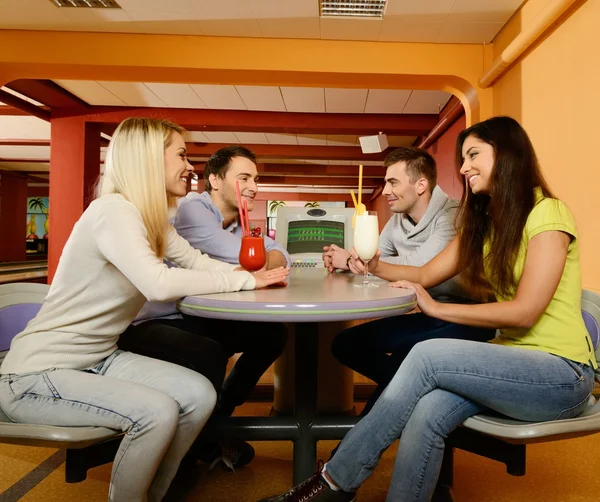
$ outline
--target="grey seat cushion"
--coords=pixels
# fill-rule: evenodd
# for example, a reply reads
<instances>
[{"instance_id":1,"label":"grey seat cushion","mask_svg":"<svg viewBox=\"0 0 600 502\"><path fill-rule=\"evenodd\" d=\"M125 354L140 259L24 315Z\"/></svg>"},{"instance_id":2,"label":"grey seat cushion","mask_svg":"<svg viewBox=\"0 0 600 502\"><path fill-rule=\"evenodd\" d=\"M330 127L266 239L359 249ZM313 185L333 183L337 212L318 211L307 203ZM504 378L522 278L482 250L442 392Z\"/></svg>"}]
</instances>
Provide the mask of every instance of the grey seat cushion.
<instances>
[{"instance_id":1,"label":"grey seat cushion","mask_svg":"<svg viewBox=\"0 0 600 502\"><path fill-rule=\"evenodd\" d=\"M591 397L587 408L576 418L535 423L516 420L497 414L479 414L469 418L461 425L465 428L496 437L514 443L540 442L553 440L575 436L580 436L600 432L600 402Z\"/></svg>"}]
</instances>

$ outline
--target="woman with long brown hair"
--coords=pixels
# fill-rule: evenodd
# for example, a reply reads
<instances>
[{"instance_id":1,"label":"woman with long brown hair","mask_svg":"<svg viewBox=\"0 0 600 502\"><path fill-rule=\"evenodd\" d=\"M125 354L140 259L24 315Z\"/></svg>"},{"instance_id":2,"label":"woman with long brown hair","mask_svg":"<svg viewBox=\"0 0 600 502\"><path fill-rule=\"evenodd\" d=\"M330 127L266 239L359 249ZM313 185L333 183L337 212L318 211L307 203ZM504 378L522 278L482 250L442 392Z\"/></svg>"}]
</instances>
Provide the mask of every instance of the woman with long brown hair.
<instances>
[{"instance_id":1,"label":"woman with long brown hair","mask_svg":"<svg viewBox=\"0 0 600 502\"><path fill-rule=\"evenodd\" d=\"M500 329L500 335L490 343L435 338L415 345L369 414L351 430L324 469L298 486L271 501L342 502L355 500L355 492L372 472L384 450L401 437L387 501L427 501L432 497L442 462L446 436L471 415L490 410L524 421L545 421L575 417L584 409L594 385L595 354L581 315L581 279L578 238L573 218L567 207L550 192L540 170L532 144L522 127L510 117L494 117L462 131L457 140L457 163L467 185L461 201L457 238L441 253L423 267L396 266L371 260L369 267L378 276L396 282L390 285L415 290L420 308L426 315L459 324ZM498 302L473 305L438 303L425 290L460 273L472 290L483 292L490 285ZM354 254L353 267L360 271L363 265Z\"/></svg>"}]
</instances>

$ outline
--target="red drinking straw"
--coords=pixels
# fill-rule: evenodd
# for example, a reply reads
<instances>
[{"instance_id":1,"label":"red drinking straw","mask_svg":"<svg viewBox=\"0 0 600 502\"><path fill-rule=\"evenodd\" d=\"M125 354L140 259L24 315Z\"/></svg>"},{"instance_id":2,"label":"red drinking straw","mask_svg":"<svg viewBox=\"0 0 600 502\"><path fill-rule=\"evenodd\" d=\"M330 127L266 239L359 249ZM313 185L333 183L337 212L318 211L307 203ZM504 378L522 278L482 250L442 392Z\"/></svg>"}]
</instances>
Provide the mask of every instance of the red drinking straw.
<instances>
[{"instance_id":1,"label":"red drinking straw","mask_svg":"<svg viewBox=\"0 0 600 502\"><path fill-rule=\"evenodd\" d=\"M236 193L238 205L238 209L240 217L240 222L242 229L242 236L246 236L247 232L245 225L244 212L244 208L242 204L241 194L239 184L239 183L236 179L235 187L236 185Z\"/></svg>"},{"instance_id":2,"label":"red drinking straw","mask_svg":"<svg viewBox=\"0 0 600 502\"><path fill-rule=\"evenodd\" d=\"M247 200L245 199L243 200L244 208L244 212L246 220L245 221L245 227L248 233L247 235L250 236L249 214L248 211Z\"/></svg>"}]
</instances>

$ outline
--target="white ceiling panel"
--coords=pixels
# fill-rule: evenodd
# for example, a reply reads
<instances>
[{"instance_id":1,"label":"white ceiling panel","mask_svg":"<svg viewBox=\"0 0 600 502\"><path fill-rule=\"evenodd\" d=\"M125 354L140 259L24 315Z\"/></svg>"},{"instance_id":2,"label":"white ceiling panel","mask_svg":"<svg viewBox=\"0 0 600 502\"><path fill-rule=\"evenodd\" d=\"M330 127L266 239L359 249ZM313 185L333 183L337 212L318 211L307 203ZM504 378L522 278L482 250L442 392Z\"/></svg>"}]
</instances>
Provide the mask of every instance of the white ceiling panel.
<instances>
[{"instance_id":1,"label":"white ceiling panel","mask_svg":"<svg viewBox=\"0 0 600 502\"><path fill-rule=\"evenodd\" d=\"M327 146L327 135L297 135L298 145L304 145Z\"/></svg>"},{"instance_id":2,"label":"white ceiling panel","mask_svg":"<svg viewBox=\"0 0 600 502\"><path fill-rule=\"evenodd\" d=\"M231 20L235 19L240 20L255 20L256 16L252 4L250 0L222 0L216 1L196 0L192 0L188 2L186 10L187 16L209 21L222 20Z\"/></svg>"},{"instance_id":3,"label":"white ceiling panel","mask_svg":"<svg viewBox=\"0 0 600 502\"><path fill-rule=\"evenodd\" d=\"M365 113L402 113L410 96L411 92L410 90L393 90L371 89L368 93L365 109Z\"/></svg>"},{"instance_id":4,"label":"white ceiling panel","mask_svg":"<svg viewBox=\"0 0 600 502\"><path fill-rule=\"evenodd\" d=\"M444 22L451 11L456 0L423 0L419 1L411 0L388 0L388 2L384 18L388 16L399 15L403 16L408 19L416 20L424 22ZM489 0L478 0L483 3Z\"/></svg>"},{"instance_id":5,"label":"white ceiling panel","mask_svg":"<svg viewBox=\"0 0 600 502\"><path fill-rule=\"evenodd\" d=\"M50 123L46 121L30 116L0 116L0 138L7 139L50 139Z\"/></svg>"},{"instance_id":6,"label":"white ceiling panel","mask_svg":"<svg viewBox=\"0 0 600 502\"><path fill-rule=\"evenodd\" d=\"M446 23L441 29L436 39L436 43L490 43L503 26L504 23Z\"/></svg>"},{"instance_id":7,"label":"white ceiling panel","mask_svg":"<svg viewBox=\"0 0 600 502\"><path fill-rule=\"evenodd\" d=\"M233 85L220 85L198 84L191 84L191 87L194 91L206 105L210 109L229 109L244 110L247 108L236 89Z\"/></svg>"},{"instance_id":8,"label":"white ceiling panel","mask_svg":"<svg viewBox=\"0 0 600 502\"><path fill-rule=\"evenodd\" d=\"M238 85L236 87L237 91L248 110L277 111L286 111L283 99L279 87L271 86L250 86Z\"/></svg>"},{"instance_id":9,"label":"white ceiling panel","mask_svg":"<svg viewBox=\"0 0 600 502\"><path fill-rule=\"evenodd\" d=\"M355 146L357 139L357 135L326 135L327 142L327 146Z\"/></svg>"},{"instance_id":10,"label":"white ceiling panel","mask_svg":"<svg viewBox=\"0 0 600 502\"><path fill-rule=\"evenodd\" d=\"M456 0L450 16L448 20L452 24L454 21L472 23L505 23L519 7L523 0Z\"/></svg>"},{"instance_id":11,"label":"white ceiling panel","mask_svg":"<svg viewBox=\"0 0 600 502\"><path fill-rule=\"evenodd\" d=\"M359 19L337 18L320 18L321 39L352 40L377 41L381 30L382 22L380 19Z\"/></svg>"},{"instance_id":12,"label":"white ceiling panel","mask_svg":"<svg viewBox=\"0 0 600 502\"><path fill-rule=\"evenodd\" d=\"M168 107L191 108L205 108L207 107L189 85L185 84L159 83L145 83L145 85L165 103Z\"/></svg>"},{"instance_id":13,"label":"white ceiling panel","mask_svg":"<svg viewBox=\"0 0 600 502\"><path fill-rule=\"evenodd\" d=\"M164 20L146 21L133 21L132 23L112 25L109 26L116 26L120 29L114 31L150 34L165 34L188 35L197 36L206 35L199 22L192 20L188 20L162 19Z\"/></svg>"},{"instance_id":14,"label":"white ceiling panel","mask_svg":"<svg viewBox=\"0 0 600 502\"><path fill-rule=\"evenodd\" d=\"M272 18L290 18L319 17L319 2L315 0L251 0L253 10L257 18L267 19Z\"/></svg>"},{"instance_id":15,"label":"white ceiling panel","mask_svg":"<svg viewBox=\"0 0 600 502\"><path fill-rule=\"evenodd\" d=\"M286 109L290 112L325 112L325 94L323 88L289 87L281 87L281 92L283 96Z\"/></svg>"},{"instance_id":16,"label":"white ceiling panel","mask_svg":"<svg viewBox=\"0 0 600 502\"><path fill-rule=\"evenodd\" d=\"M266 136L270 144L291 145L297 145L298 143L296 135L292 134L287 134L265 133Z\"/></svg>"},{"instance_id":17,"label":"white ceiling panel","mask_svg":"<svg viewBox=\"0 0 600 502\"><path fill-rule=\"evenodd\" d=\"M23 120L25 135L23 138L28 139L44 139L49 140L50 138L51 126L50 122L35 117L29 116L30 117L25 116L23 117L19 117Z\"/></svg>"},{"instance_id":18,"label":"white ceiling panel","mask_svg":"<svg viewBox=\"0 0 600 502\"><path fill-rule=\"evenodd\" d=\"M386 16L383 20L379 41L396 42L430 43L435 41L437 36L444 24L443 21L432 22L428 21L407 19L401 16Z\"/></svg>"},{"instance_id":19,"label":"white ceiling panel","mask_svg":"<svg viewBox=\"0 0 600 502\"><path fill-rule=\"evenodd\" d=\"M489 41L490 27L483 29L474 25L485 23L505 23L520 5L521 0L389 0L384 19L320 18L318 0L221 0L214 2L195 0L124 0L120 2L122 9L85 9L57 8L47 0L0 0L0 29L16 29L174 34L243 37L279 37L286 38L426 42L435 42L442 23L449 34L439 40L460 43L481 43ZM391 18L400 18L401 24L389 22Z\"/></svg>"},{"instance_id":20,"label":"white ceiling panel","mask_svg":"<svg viewBox=\"0 0 600 502\"><path fill-rule=\"evenodd\" d=\"M188 142L199 142L201 143L210 142L203 132L199 131L187 131L184 136L185 141Z\"/></svg>"},{"instance_id":21,"label":"white ceiling panel","mask_svg":"<svg viewBox=\"0 0 600 502\"><path fill-rule=\"evenodd\" d=\"M168 4L163 0L117 0L119 4L123 9L130 10L138 9L139 10L145 9L155 11L166 10L166 5L168 5L168 10L172 12L184 13L188 11L189 9L190 0L169 0ZM91 9L79 9L82 10L93 10ZM96 11L100 9L92 9Z\"/></svg>"},{"instance_id":22,"label":"white ceiling panel","mask_svg":"<svg viewBox=\"0 0 600 502\"><path fill-rule=\"evenodd\" d=\"M118 82L98 81L99 84L123 101L126 105L133 106L164 107L165 103L147 87L143 83L123 82Z\"/></svg>"},{"instance_id":23,"label":"white ceiling panel","mask_svg":"<svg viewBox=\"0 0 600 502\"><path fill-rule=\"evenodd\" d=\"M331 113L362 113L364 112L368 90L366 89L351 89L325 88L325 98L326 112Z\"/></svg>"},{"instance_id":24,"label":"white ceiling panel","mask_svg":"<svg viewBox=\"0 0 600 502\"><path fill-rule=\"evenodd\" d=\"M0 3L0 25L5 28L22 29L43 29L51 25L53 30L68 26L73 23L66 14L63 9L58 9L47 0L2 0Z\"/></svg>"},{"instance_id":25,"label":"white ceiling panel","mask_svg":"<svg viewBox=\"0 0 600 502\"><path fill-rule=\"evenodd\" d=\"M238 137L232 132L210 132L204 131L204 134L208 139L210 143L219 143L236 144L240 143Z\"/></svg>"},{"instance_id":26,"label":"white ceiling panel","mask_svg":"<svg viewBox=\"0 0 600 502\"><path fill-rule=\"evenodd\" d=\"M122 106L126 104L125 102L99 83L95 81L67 80L55 80L56 83L65 89L78 97L87 103L91 105Z\"/></svg>"},{"instance_id":27,"label":"white ceiling panel","mask_svg":"<svg viewBox=\"0 0 600 502\"><path fill-rule=\"evenodd\" d=\"M50 159L50 146L0 146L0 158L11 159Z\"/></svg>"},{"instance_id":28,"label":"white ceiling panel","mask_svg":"<svg viewBox=\"0 0 600 502\"><path fill-rule=\"evenodd\" d=\"M431 91L420 90L416 91L412 91L409 99L404 109L404 113L428 114L426 113L436 114L440 112L443 107L451 97L451 94L443 91Z\"/></svg>"},{"instance_id":29,"label":"white ceiling panel","mask_svg":"<svg viewBox=\"0 0 600 502\"><path fill-rule=\"evenodd\" d=\"M127 22L131 22L132 18L127 13L124 9L117 9L79 8L65 8L60 10L69 18L80 26L106 24L111 23L115 24Z\"/></svg>"},{"instance_id":30,"label":"white ceiling panel","mask_svg":"<svg viewBox=\"0 0 600 502\"><path fill-rule=\"evenodd\" d=\"M267 137L264 133L242 132L234 132L239 141L242 145L263 144L269 144Z\"/></svg>"}]
</instances>

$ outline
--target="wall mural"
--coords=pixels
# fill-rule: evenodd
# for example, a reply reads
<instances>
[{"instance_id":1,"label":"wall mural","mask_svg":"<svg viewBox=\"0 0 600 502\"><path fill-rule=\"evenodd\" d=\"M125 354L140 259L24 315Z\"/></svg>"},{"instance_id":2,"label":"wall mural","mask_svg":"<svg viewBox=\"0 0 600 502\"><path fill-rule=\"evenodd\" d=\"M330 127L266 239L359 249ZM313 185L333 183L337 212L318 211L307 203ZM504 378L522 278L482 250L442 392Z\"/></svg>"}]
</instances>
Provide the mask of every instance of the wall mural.
<instances>
[{"instance_id":1,"label":"wall mural","mask_svg":"<svg viewBox=\"0 0 600 502\"><path fill-rule=\"evenodd\" d=\"M45 253L46 244L39 241L43 240L47 240L49 233L49 197L27 197L27 214L26 233L27 253Z\"/></svg>"}]
</instances>

